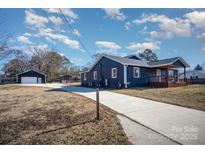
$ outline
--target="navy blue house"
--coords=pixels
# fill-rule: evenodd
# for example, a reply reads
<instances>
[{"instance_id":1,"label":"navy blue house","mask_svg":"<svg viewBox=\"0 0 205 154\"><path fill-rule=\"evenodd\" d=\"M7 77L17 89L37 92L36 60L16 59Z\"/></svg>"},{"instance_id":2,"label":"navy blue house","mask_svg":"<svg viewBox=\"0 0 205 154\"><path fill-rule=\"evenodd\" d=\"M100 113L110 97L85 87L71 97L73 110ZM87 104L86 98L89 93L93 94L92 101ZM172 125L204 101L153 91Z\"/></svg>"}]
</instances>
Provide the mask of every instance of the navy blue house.
<instances>
[{"instance_id":1,"label":"navy blue house","mask_svg":"<svg viewBox=\"0 0 205 154\"><path fill-rule=\"evenodd\" d=\"M16 75L17 79L17 83L28 84L35 84L39 83L38 84L42 83L46 83L46 75L42 73L35 70L27 70L27 71L20 73Z\"/></svg>"},{"instance_id":2,"label":"navy blue house","mask_svg":"<svg viewBox=\"0 0 205 154\"><path fill-rule=\"evenodd\" d=\"M102 55L96 62L89 70L81 73L81 86L99 87L122 88L137 87L141 87L153 85L162 85L162 87L166 87L172 84L179 85L178 68L184 68L184 73L186 77L186 67L190 67L189 66L182 57L178 57L161 60L155 61L154 62L141 60L136 56L130 56L122 57L107 55Z\"/></svg>"}]
</instances>

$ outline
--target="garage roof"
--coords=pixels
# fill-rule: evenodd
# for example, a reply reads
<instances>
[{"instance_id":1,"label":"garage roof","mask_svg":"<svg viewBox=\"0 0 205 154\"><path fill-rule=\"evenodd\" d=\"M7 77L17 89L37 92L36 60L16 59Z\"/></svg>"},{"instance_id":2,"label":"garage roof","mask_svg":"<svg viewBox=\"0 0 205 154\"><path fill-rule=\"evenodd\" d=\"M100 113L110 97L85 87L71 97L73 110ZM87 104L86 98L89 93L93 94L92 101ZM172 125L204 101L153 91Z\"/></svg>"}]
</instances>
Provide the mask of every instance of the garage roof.
<instances>
[{"instance_id":1,"label":"garage roof","mask_svg":"<svg viewBox=\"0 0 205 154\"><path fill-rule=\"evenodd\" d=\"M38 71L31 69L29 70L27 70L23 72L17 74L17 76L28 72L33 71L37 73L41 74L45 76L47 76L47 75Z\"/></svg>"}]
</instances>

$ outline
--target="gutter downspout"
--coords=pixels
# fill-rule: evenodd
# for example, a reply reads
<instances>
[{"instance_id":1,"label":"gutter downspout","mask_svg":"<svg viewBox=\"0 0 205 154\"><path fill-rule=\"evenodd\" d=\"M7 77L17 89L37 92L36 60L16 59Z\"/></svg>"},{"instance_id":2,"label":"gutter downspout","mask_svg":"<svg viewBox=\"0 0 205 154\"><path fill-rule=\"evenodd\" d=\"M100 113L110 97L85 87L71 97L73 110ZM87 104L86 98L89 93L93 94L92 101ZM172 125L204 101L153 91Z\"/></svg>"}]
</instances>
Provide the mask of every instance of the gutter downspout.
<instances>
[{"instance_id":1,"label":"gutter downspout","mask_svg":"<svg viewBox=\"0 0 205 154\"><path fill-rule=\"evenodd\" d=\"M124 83L126 90L127 88L127 65L124 64L123 66L124 68Z\"/></svg>"}]
</instances>

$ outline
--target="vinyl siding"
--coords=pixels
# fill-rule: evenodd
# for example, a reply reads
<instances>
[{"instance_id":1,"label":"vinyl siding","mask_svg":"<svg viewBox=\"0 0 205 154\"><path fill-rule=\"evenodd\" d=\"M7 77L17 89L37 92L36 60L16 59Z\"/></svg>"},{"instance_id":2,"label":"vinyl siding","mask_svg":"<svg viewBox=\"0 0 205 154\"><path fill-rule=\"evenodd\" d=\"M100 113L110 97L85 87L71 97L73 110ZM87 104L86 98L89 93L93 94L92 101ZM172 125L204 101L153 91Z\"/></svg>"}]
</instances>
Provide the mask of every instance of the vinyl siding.
<instances>
[{"instance_id":1,"label":"vinyl siding","mask_svg":"<svg viewBox=\"0 0 205 154\"><path fill-rule=\"evenodd\" d=\"M124 78L123 69L123 65L119 63L105 57L103 57L94 67L90 72L86 72L86 76L87 80L85 82L83 79L83 75L84 73L81 74L81 84L84 86L90 86L97 87L98 85L104 87L105 85L105 79L109 80L108 81L108 87L115 88L119 88L119 86L123 87L125 85L123 84ZM112 78L111 71L112 68L117 68L117 78ZM93 76L93 72L96 71L97 71L97 80L94 80Z\"/></svg>"},{"instance_id":2,"label":"vinyl siding","mask_svg":"<svg viewBox=\"0 0 205 154\"><path fill-rule=\"evenodd\" d=\"M127 77L128 87L134 87L147 86L149 82L148 77L149 68L143 67L139 67L139 71L140 73L139 78L134 78L134 70L133 68L137 66L128 66L127 69Z\"/></svg>"}]
</instances>

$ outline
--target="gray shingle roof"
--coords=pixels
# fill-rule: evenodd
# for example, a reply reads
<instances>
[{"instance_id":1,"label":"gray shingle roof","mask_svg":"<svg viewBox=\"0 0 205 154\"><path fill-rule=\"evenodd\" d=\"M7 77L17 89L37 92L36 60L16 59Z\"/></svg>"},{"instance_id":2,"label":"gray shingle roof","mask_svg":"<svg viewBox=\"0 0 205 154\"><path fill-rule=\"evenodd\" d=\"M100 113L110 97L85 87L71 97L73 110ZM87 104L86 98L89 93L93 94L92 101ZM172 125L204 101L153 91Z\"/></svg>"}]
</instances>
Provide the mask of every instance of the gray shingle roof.
<instances>
[{"instance_id":1,"label":"gray shingle roof","mask_svg":"<svg viewBox=\"0 0 205 154\"><path fill-rule=\"evenodd\" d=\"M153 61L155 62L141 60L129 59L125 57L122 57L110 55L105 55L105 57L107 57L116 61L123 64L138 66L151 67L155 67L159 66L170 65L177 61L178 60L180 60L185 66L189 67L189 65L185 62L183 58L179 57L170 58L161 60Z\"/></svg>"},{"instance_id":2,"label":"gray shingle roof","mask_svg":"<svg viewBox=\"0 0 205 154\"><path fill-rule=\"evenodd\" d=\"M137 66L146 67L151 67L149 68L156 67L170 65L171 65L178 60L180 60L186 67L190 67L189 66L185 61L183 58L179 57L177 57L166 59L154 61L155 62L141 60L129 59L126 57L122 57L110 55L102 55L96 62L88 71L92 70L92 69L98 62L102 57L106 57L115 61L122 64L127 65Z\"/></svg>"},{"instance_id":3,"label":"gray shingle roof","mask_svg":"<svg viewBox=\"0 0 205 154\"><path fill-rule=\"evenodd\" d=\"M162 65L172 63L174 61L178 60L179 58L180 57L176 57L172 58L166 59L154 61L152 62L148 62L148 64L152 66L157 65Z\"/></svg>"},{"instance_id":4,"label":"gray shingle roof","mask_svg":"<svg viewBox=\"0 0 205 154\"><path fill-rule=\"evenodd\" d=\"M159 60L152 62L148 62L148 63L151 67L162 66L167 65L171 65L178 60L180 60L186 67L190 67L189 66L182 57L173 57L175 58L171 58L160 60Z\"/></svg>"},{"instance_id":5,"label":"gray shingle roof","mask_svg":"<svg viewBox=\"0 0 205 154\"><path fill-rule=\"evenodd\" d=\"M122 57L110 55L106 55L105 57L107 57L111 59L120 63L129 65L140 66L149 67L148 63L147 62L147 61L138 60L130 59Z\"/></svg>"}]
</instances>

